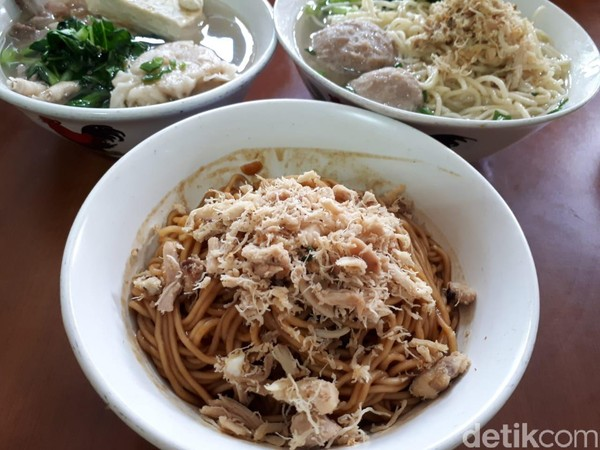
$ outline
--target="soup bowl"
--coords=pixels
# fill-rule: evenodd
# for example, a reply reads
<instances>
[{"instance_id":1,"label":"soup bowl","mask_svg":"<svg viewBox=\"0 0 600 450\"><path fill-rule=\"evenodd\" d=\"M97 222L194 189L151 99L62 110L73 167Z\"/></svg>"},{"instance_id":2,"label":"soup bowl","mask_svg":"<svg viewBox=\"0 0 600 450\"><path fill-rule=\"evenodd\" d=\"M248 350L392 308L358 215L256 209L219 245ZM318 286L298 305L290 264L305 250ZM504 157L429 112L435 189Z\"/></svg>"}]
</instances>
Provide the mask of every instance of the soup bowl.
<instances>
[{"instance_id":1,"label":"soup bowl","mask_svg":"<svg viewBox=\"0 0 600 450\"><path fill-rule=\"evenodd\" d=\"M85 108L49 103L19 94L8 88L6 74L0 70L0 99L15 106L41 127L65 138L110 156L119 157L145 138L168 125L196 113L224 105L242 101L255 78L265 67L273 55L277 42L273 25L273 10L267 0L206 0L204 8L210 26L211 16L232 21L231 35L223 35L222 40L232 40L234 48L226 51L232 54L240 53L239 47L243 44L249 49L247 56L243 56L244 67L234 79L207 91L185 98L165 103L127 108ZM21 12L15 0L7 0L0 10L0 44L4 45L9 27L18 19Z\"/></svg>"},{"instance_id":2,"label":"soup bowl","mask_svg":"<svg viewBox=\"0 0 600 450\"><path fill-rule=\"evenodd\" d=\"M511 395L526 368L533 348L538 324L539 300L536 272L527 241L510 208L488 182L463 159L427 135L393 119L354 107L311 100L269 100L236 104L204 112L170 126L142 142L114 164L92 190L77 215L66 244L61 271L61 305L64 324L72 349L90 382L110 408L136 431L158 447L172 449L213 448L240 449L259 448L257 443L243 441L219 432L200 419L199 411L176 396L137 344L135 322L127 307L132 276L147 263L153 235L175 204L194 207L209 189L225 185L232 174L239 173L241 165L258 160L265 166L261 174L268 177L296 174L312 170L358 190L370 189L379 194L402 184L430 233L450 252L454 271L478 292L477 302L462 312L457 334L459 349L471 359L470 369L438 398L412 410L391 428L370 437L368 449L453 448L488 421ZM344 128L344 134L331 131Z\"/></svg>"},{"instance_id":3,"label":"soup bowl","mask_svg":"<svg viewBox=\"0 0 600 450\"><path fill-rule=\"evenodd\" d=\"M600 86L600 55L594 42L584 29L571 17L548 0L512 0L525 17L532 19L535 26L548 34L554 47L569 58L571 63L568 93L568 100L561 109L553 113L529 118L506 120L479 120L443 117L404 110L385 105L363 97L333 82L305 60L308 32L299 25L302 11L308 0L277 0L274 15L276 32L280 43L294 62L301 77L313 97L318 99L353 105L380 113L411 125L439 140L469 161L475 161L507 147L552 122L572 113L586 104L597 92Z\"/></svg>"}]
</instances>

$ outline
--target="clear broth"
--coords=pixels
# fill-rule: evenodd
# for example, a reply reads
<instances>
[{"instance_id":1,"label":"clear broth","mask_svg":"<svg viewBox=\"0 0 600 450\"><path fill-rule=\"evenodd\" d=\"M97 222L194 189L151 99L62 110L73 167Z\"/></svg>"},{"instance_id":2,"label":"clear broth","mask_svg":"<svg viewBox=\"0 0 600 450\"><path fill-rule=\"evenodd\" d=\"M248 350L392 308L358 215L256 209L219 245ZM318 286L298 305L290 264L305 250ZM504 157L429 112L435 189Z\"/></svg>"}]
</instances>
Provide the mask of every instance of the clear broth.
<instances>
[{"instance_id":1,"label":"clear broth","mask_svg":"<svg viewBox=\"0 0 600 450\"><path fill-rule=\"evenodd\" d=\"M240 73L247 69L254 59L255 48L254 39L248 28L235 14L232 8L222 1L207 1L204 7L206 18L200 25L197 42L211 49L222 59L237 66L237 72ZM22 48L43 37L39 35L28 41L11 36L9 32L0 36L0 48L3 52L7 48ZM132 33L136 40L146 42L151 47L167 42L163 38L146 35L140 35ZM23 10L19 18L12 23L27 24L35 15L32 11ZM22 76L19 72L19 68L9 69L3 65L2 70L5 77L14 76ZM85 13L80 12L74 16L84 17ZM117 24L117 20L110 19Z\"/></svg>"}]
</instances>

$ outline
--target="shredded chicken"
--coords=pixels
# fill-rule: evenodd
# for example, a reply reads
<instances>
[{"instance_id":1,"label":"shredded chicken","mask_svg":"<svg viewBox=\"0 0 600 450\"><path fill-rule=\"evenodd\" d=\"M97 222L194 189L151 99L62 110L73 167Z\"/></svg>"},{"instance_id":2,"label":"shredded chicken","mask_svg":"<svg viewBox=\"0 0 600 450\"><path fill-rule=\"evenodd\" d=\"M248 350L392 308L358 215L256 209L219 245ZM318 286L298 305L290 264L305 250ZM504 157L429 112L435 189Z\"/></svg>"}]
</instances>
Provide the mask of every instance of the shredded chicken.
<instances>
[{"instance_id":1,"label":"shredded chicken","mask_svg":"<svg viewBox=\"0 0 600 450\"><path fill-rule=\"evenodd\" d=\"M543 71L551 70L543 54L533 24L519 12L511 2L502 0L446 0L432 4L425 24L425 33L415 41L415 46L425 54L432 54L440 70L457 69L467 70L474 64L487 68L490 73L495 69L500 69L507 74L506 78L508 89L516 89L525 77L536 79L540 77ZM524 68L533 68L531 72L523 73Z\"/></svg>"},{"instance_id":2,"label":"shredded chicken","mask_svg":"<svg viewBox=\"0 0 600 450\"><path fill-rule=\"evenodd\" d=\"M181 268L184 286L184 292L189 293L197 289L205 287L210 281L210 277L203 277L204 271L204 265L201 259L197 256L193 256L181 262Z\"/></svg>"},{"instance_id":3,"label":"shredded chicken","mask_svg":"<svg viewBox=\"0 0 600 450\"><path fill-rule=\"evenodd\" d=\"M435 307L430 288L417 274L419 270L408 254L401 262L396 257L397 252L407 252L411 242L399 220L367 192L361 195L346 188L313 187L301 184L299 179L283 178L263 181L258 189L249 189L238 198L218 193L203 205L190 213L185 227L198 240L207 242L206 270L209 275L219 276L226 287L237 288L236 294L239 298L236 307L247 322L262 323L264 314L275 306L278 310L291 310L308 302L320 314L340 324L349 320L362 323L369 328L374 328L378 320L392 312L385 302L391 296L400 296L420 305L425 311ZM302 176L304 184L316 183L321 179L315 172L308 172ZM291 278L292 285L274 286L272 280ZM238 237L240 233L249 234L242 246ZM291 231L280 224L295 224Z\"/></svg>"},{"instance_id":4,"label":"shredded chicken","mask_svg":"<svg viewBox=\"0 0 600 450\"><path fill-rule=\"evenodd\" d=\"M210 364L194 359L189 365L203 369L202 377L220 376L204 386L218 397L201 408L202 415L224 432L249 440L293 448L354 444L368 439L362 417L368 415L368 422L393 424L408 405L404 398L387 408L363 401L377 397L376 393L352 404L352 398L364 391L363 386L378 386L382 393L396 395L409 389L415 397L433 398L469 366L468 358L457 352L447 356L452 346L421 335L436 322L422 323L436 314L432 283L427 283L407 226L370 192L360 193L340 185L329 186L312 170L293 178L261 179L256 185L244 185L234 192L211 191L201 206L186 214L179 210L178 224L187 239L164 236L151 268L134 277L135 301L145 297L161 312L195 310L204 290L218 286L223 292L209 304L216 314L207 316L197 325L185 323L187 339L205 342L197 347L216 361ZM189 236L201 244L199 253L182 252ZM220 319L234 312L239 327L236 332L221 328L234 323ZM218 340L232 337L235 345L218 346ZM409 322L423 324L420 334L414 334ZM204 331L217 322L215 336ZM408 363L409 370L394 369Z\"/></svg>"},{"instance_id":5,"label":"shredded chicken","mask_svg":"<svg viewBox=\"0 0 600 450\"><path fill-rule=\"evenodd\" d=\"M234 350L225 357L219 357L216 365L215 363L215 371L223 373L223 377L234 386L238 397L242 402L247 402L249 393L258 393L266 396L268 390L264 384L270 375L273 365L272 345L268 343L264 343L246 350L240 349ZM259 360L260 364L254 364Z\"/></svg>"},{"instance_id":6,"label":"shredded chicken","mask_svg":"<svg viewBox=\"0 0 600 450\"><path fill-rule=\"evenodd\" d=\"M150 296L155 296L161 293L162 285L162 281L158 277L149 275L149 272L145 271L138 275L133 281L133 286L145 292Z\"/></svg>"}]
</instances>

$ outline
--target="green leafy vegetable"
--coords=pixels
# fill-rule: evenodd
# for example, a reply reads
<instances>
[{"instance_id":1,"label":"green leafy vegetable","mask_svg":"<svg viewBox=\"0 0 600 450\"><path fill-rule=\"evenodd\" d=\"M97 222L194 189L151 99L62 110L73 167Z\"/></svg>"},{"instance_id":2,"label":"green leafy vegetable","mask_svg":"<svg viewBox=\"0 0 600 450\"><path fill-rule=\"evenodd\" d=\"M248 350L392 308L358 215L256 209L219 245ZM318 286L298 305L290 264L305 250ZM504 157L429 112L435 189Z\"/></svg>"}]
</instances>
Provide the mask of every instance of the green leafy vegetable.
<instances>
[{"instance_id":1,"label":"green leafy vegetable","mask_svg":"<svg viewBox=\"0 0 600 450\"><path fill-rule=\"evenodd\" d=\"M323 19L330 15L344 15L352 11L357 11L360 7L362 3L362 0L313 0L306 5L304 9L305 14L314 16L319 19Z\"/></svg>"},{"instance_id":2,"label":"green leafy vegetable","mask_svg":"<svg viewBox=\"0 0 600 450\"><path fill-rule=\"evenodd\" d=\"M156 57L149 61L148 61L140 65L140 68L147 73L142 78L143 83L151 83L155 81L160 79L164 74L171 72L177 68L177 62L174 60L165 60L161 57Z\"/></svg>"},{"instance_id":3,"label":"green leafy vegetable","mask_svg":"<svg viewBox=\"0 0 600 450\"><path fill-rule=\"evenodd\" d=\"M73 18L58 23L57 28L48 32L44 38L33 43L27 48L2 55L2 61L7 63L19 61L27 65L26 74L28 78L38 79L52 85L60 81L79 81L81 88L80 93L68 103L73 106L92 107L107 107L109 103L112 80L118 71L124 69L128 58L138 56L147 49L147 44L134 41L132 35L125 29L116 27L109 20L88 17L85 21Z\"/></svg>"},{"instance_id":4,"label":"green leafy vegetable","mask_svg":"<svg viewBox=\"0 0 600 450\"><path fill-rule=\"evenodd\" d=\"M417 110L417 112L428 115L434 115L434 111L429 108L430 107L424 106Z\"/></svg>"},{"instance_id":5,"label":"green leafy vegetable","mask_svg":"<svg viewBox=\"0 0 600 450\"><path fill-rule=\"evenodd\" d=\"M556 112L560 111L563 107L568 101L568 98L564 97L566 98L561 99L556 108L548 112L548 114L556 113Z\"/></svg>"},{"instance_id":6,"label":"green leafy vegetable","mask_svg":"<svg viewBox=\"0 0 600 450\"><path fill-rule=\"evenodd\" d=\"M403 63L399 61L395 63L393 67L396 68L403 68Z\"/></svg>"},{"instance_id":7,"label":"green leafy vegetable","mask_svg":"<svg viewBox=\"0 0 600 450\"><path fill-rule=\"evenodd\" d=\"M10 70L12 68L17 66L21 64L28 66L38 61L37 53L30 50L26 48L19 50L11 46L9 46L2 50L2 52L0 55L0 64Z\"/></svg>"},{"instance_id":8,"label":"green leafy vegetable","mask_svg":"<svg viewBox=\"0 0 600 450\"><path fill-rule=\"evenodd\" d=\"M495 109L494 114L492 119L495 120L511 120L512 118L512 116L508 114L505 114Z\"/></svg>"},{"instance_id":9,"label":"green leafy vegetable","mask_svg":"<svg viewBox=\"0 0 600 450\"><path fill-rule=\"evenodd\" d=\"M148 73L150 73L159 69L162 65L164 61L162 57L156 57L151 60L143 63L139 67L144 71Z\"/></svg>"},{"instance_id":10,"label":"green leafy vegetable","mask_svg":"<svg viewBox=\"0 0 600 450\"><path fill-rule=\"evenodd\" d=\"M110 92L105 89L99 89L98 91L92 92L85 95L79 95L75 98L71 100L69 104L72 106L81 107L96 107L99 105L103 105L106 100L110 98Z\"/></svg>"}]
</instances>

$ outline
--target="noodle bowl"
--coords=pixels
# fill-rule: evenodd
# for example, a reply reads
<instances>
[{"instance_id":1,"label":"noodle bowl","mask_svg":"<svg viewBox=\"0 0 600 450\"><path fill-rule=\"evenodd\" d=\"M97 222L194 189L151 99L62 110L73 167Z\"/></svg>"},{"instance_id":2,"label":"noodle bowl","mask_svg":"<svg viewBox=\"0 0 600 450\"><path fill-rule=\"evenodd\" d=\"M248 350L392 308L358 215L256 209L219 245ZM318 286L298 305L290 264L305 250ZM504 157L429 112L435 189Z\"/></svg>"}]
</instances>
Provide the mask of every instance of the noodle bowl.
<instances>
[{"instance_id":1,"label":"noodle bowl","mask_svg":"<svg viewBox=\"0 0 600 450\"><path fill-rule=\"evenodd\" d=\"M171 218L180 217L197 208L206 192L226 186L230 177L247 161L261 160L265 177L275 178L288 174L301 174L311 169L361 192L372 188L379 199L402 181L415 205L413 221L426 224L433 238L451 257L453 278L467 280L476 290L481 301L460 311L460 321L456 333L458 349L471 359L471 368L436 400L415 406L387 431L370 435L369 448L376 450L395 448L453 448L460 444L463 433L489 420L511 395L525 369L534 342L538 315L538 290L533 262L524 236L510 210L490 184L465 161L429 137L397 121L367 111L326 102L291 100L273 100L238 104L196 115L151 137L111 167L87 197L74 223L66 245L61 272L61 303L64 325L73 351L83 371L108 407L136 432L159 448L197 449L200 442L205 448L252 449L258 445L217 431L202 420L197 407L179 398L137 341L138 323L128 304L133 276L146 268L155 254L156 246L148 245L148 238L164 227L173 205L185 205ZM331 129L344 129L345 133L332 133Z\"/></svg>"},{"instance_id":2,"label":"noodle bowl","mask_svg":"<svg viewBox=\"0 0 600 450\"><path fill-rule=\"evenodd\" d=\"M455 330L458 324L458 304L474 301L475 292L451 280L450 257L411 216L409 205L397 189L379 200L370 192L359 193L310 171L294 178L258 179L252 184L243 176L236 174L222 190L209 191L199 207L191 211L176 207L158 232L159 246L146 268L134 277L129 305L136 318L138 343L181 399L201 407L200 412L223 431L242 438L291 448L356 443L367 439L366 433L386 429L420 400L436 398L470 363L458 350Z\"/></svg>"},{"instance_id":3,"label":"noodle bowl","mask_svg":"<svg viewBox=\"0 0 600 450\"><path fill-rule=\"evenodd\" d=\"M307 0L278 0L274 6L275 26L280 43L286 52L292 59L311 96L318 99L357 106L406 123L435 138L464 158L473 162L503 149L550 123L576 111L594 97L600 87L600 54L592 38L574 19L548 0L513 0L519 11L539 29L549 32L553 47L569 60L569 71L565 85L568 89L568 100L557 112L524 118L508 120L469 119L461 117L446 117L442 115L425 114L387 105L379 101L371 99L345 88L347 80L337 84L316 67L311 55L305 50L312 45L311 34L320 29L305 11ZM432 103L435 96L427 94L427 101ZM436 105L428 103L428 107L433 110Z\"/></svg>"},{"instance_id":4,"label":"noodle bowl","mask_svg":"<svg viewBox=\"0 0 600 450\"><path fill-rule=\"evenodd\" d=\"M197 95L165 103L134 108L112 109L89 108L84 109L40 101L17 93L8 88L6 74L0 70L0 98L21 110L38 125L61 136L116 157L121 156L147 137L173 123L196 113L242 100L256 77L265 67L275 50L276 38L273 26L271 5L265 0L230 0L225 3L218 0L206 0L205 4L207 14L219 13L221 4L236 15L248 30L249 35L243 39L254 42L250 60L245 65L246 69L233 80L215 88ZM7 0L0 9L0 30L2 45L6 44L6 35L11 25L17 21L22 13L15 0ZM29 0L30 5L37 2ZM233 42L227 38L224 42Z\"/></svg>"},{"instance_id":5,"label":"noodle bowl","mask_svg":"<svg viewBox=\"0 0 600 450\"><path fill-rule=\"evenodd\" d=\"M396 0L392 1L362 0L359 7L353 2L336 2L331 9L323 8L324 23L307 13L300 19L299 29L315 29L303 22L316 22L318 27L327 27L353 20L369 21L381 27L393 41L397 54L398 64L405 68L418 82L424 94L424 102L416 110L423 113L456 118L504 120L535 117L557 111L567 102L570 61L552 46L550 38L519 13L513 5L503 0L443 0L435 3L419 0ZM317 69L324 70L318 58L305 52L304 58ZM343 14L328 14L345 5L348 11ZM299 32L300 46L304 46L303 32ZM393 104L392 99L382 101ZM325 76L332 75L325 69Z\"/></svg>"}]
</instances>

